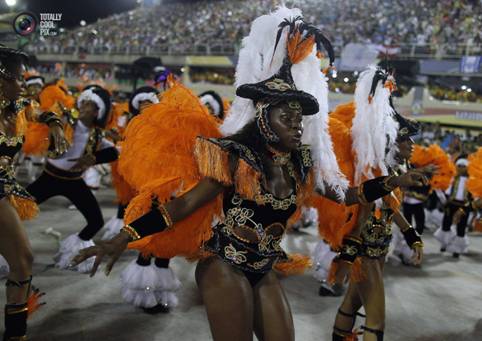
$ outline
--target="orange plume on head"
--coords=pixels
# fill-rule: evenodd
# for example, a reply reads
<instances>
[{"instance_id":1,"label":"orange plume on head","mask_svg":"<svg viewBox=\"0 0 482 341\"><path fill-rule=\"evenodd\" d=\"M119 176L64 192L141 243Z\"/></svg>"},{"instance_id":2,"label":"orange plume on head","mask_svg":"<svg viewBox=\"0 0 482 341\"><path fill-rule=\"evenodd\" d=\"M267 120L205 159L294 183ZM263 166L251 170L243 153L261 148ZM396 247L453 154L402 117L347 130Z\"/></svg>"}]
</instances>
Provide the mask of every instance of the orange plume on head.
<instances>
[{"instance_id":1,"label":"orange plume on head","mask_svg":"<svg viewBox=\"0 0 482 341\"><path fill-rule=\"evenodd\" d=\"M288 56L292 64L298 63L305 59L312 51L315 43L315 39L313 34L306 38L302 38L301 34L298 30L295 34L291 35L288 39L287 47L288 51Z\"/></svg>"}]
</instances>

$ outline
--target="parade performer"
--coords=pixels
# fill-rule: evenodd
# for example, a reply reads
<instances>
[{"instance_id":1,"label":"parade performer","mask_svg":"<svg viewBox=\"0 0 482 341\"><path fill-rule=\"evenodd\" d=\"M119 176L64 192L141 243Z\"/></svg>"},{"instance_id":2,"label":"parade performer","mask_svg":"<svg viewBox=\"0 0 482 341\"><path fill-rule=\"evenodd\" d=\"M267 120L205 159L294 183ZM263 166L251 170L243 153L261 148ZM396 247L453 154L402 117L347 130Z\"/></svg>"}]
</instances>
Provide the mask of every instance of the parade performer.
<instances>
[{"instance_id":1,"label":"parade performer","mask_svg":"<svg viewBox=\"0 0 482 341\"><path fill-rule=\"evenodd\" d=\"M22 66L27 62L27 55L17 50L11 49L0 45L0 222L2 237L0 244L0 253L7 261L10 271L8 275L6 285L5 330L3 340L26 340L27 318L38 306L38 291L31 288L33 255L29 241L21 222L22 219L29 219L36 215L38 209L33 198L16 180L14 168L14 158L22 147L27 121L35 121L47 125L54 142L53 147L54 151L61 153L66 146L60 121L54 114L48 112L42 113L29 107L22 107L24 102L18 98L23 90L20 86L22 79Z\"/></svg>"},{"instance_id":2,"label":"parade performer","mask_svg":"<svg viewBox=\"0 0 482 341\"><path fill-rule=\"evenodd\" d=\"M27 189L35 199L38 204L42 203L52 197L60 195L69 199L86 219L87 225L77 234L73 234L64 239L61 243L59 251L55 257L57 268L66 269L70 263L72 257L81 249L93 245L92 238L104 225L103 217L98 202L82 178L82 173L92 165L111 162L117 160L118 152L112 143L103 137L103 128L108 118L111 104L109 93L100 87L95 87L83 91L78 98L77 103L80 115L74 126L73 141L69 148L60 157L48 158L44 171L36 181L29 185ZM82 272L89 272L94 262L88 262L72 269Z\"/></svg>"},{"instance_id":3,"label":"parade performer","mask_svg":"<svg viewBox=\"0 0 482 341\"><path fill-rule=\"evenodd\" d=\"M425 226L425 204L432 192L437 191L444 191L448 188L455 173L455 167L449 156L440 146L434 144L427 147L423 147L419 145L415 145L409 162L405 168L415 168L425 174L430 182L425 186L403 189L403 213L407 221L411 223L414 216L416 225L417 232L422 236ZM399 258L404 265L413 265L414 254L414 250L408 246L402 234L398 229L393 230L393 254Z\"/></svg>"},{"instance_id":4,"label":"parade performer","mask_svg":"<svg viewBox=\"0 0 482 341\"><path fill-rule=\"evenodd\" d=\"M441 247L440 251L443 252L447 251L452 253L454 258L459 258L460 254L464 254L468 251L469 241L466 232L469 215L473 208L473 197L466 185L469 176L467 171L468 163L468 158L463 156L454 162L457 169L456 174L453 178L449 188L445 192L445 202L444 215L441 227L434 233L434 237L440 242ZM452 225L456 226L456 231L451 230Z\"/></svg>"},{"instance_id":5,"label":"parade performer","mask_svg":"<svg viewBox=\"0 0 482 341\"><path fill-rule=\"evenodd\" d=\"M420 263L422 256L422 243L420 237L399 211L400 199L398 190L397 197L393 193L375 204L363 204L348 212L349 216L341 227L338 219L330 222L326 231L321 230L322 236L329 241L332 248L338 252L331 265L331 281L342 282L347 268L354 264L347 291L337 314L332 336L332 340L351 340L356 336L352 331L359 308L363 305L366 313L366 319L362 334L364 340L383 340L385 316L385 310L383 282L383 266L392 235L391 228L392 220L398 225L410 247L415 250L415 263ZM360 74L355 93L355 102L337 107L332 114L333 118L345 123L350 132L352 143L339 144L335 143L335 148L339 148L339 154L347 153L343 160L354 160L350 170L350 163L343 165L354 185L379 173L394 176L400 172L397 166L406 162L410 157L413 142L410 137L417 133L416 125L395 112L391 100L391 94L396 85L393 77L385 70L372 67ZM333 127L338 126L337 130L332 130L335 142L341 140L342 127L333 122ZM324 221L320 220L320 226L324 226ZM338 230L334 224L338 224Z\"/></svg>"},{"instance_id":6,"label":"parade performer","mask_svg":"<svg viewBox=\"0 0 482 341\"><path fill-rule=\"evenodd\" d=\"M339 170L326 127L327 113L326 81L319 68L322 45L326 45L332 61L334 55L328 40L314 27L302 21L300 10L281 7L276 11L255 20L248 37L244 39L237 68L237 96L221 129L226 136L221 138L198 137L194 143L194 158L184 160L184 172L193 172L196 181L187 184L180 178L163 179L162 191L146 193L147 204L134 220L126 219L127 224L119 234L109 242L83 250L75 260L76 264L96 255L95 272L103 257L108 255L107 273L131 241L131 247L161 253L168 238L187 225L192 230L197 230L197 240L189 240L197 247L185 251L195 251L201 259L197 265L196 278L206 309L214 340L240 339L251 340L254 332L261 340L294 340L293 322L288 302L275 274L271 270L274 263L286 255L279 245L288 220L315 187L321 194L349 205L365 201L373 201L387 194L400 185L411 185L420 182L420 177L414 172L399 176L374 178L356 188L347 189L345 180Z\"/></svg>"}]
</instances>

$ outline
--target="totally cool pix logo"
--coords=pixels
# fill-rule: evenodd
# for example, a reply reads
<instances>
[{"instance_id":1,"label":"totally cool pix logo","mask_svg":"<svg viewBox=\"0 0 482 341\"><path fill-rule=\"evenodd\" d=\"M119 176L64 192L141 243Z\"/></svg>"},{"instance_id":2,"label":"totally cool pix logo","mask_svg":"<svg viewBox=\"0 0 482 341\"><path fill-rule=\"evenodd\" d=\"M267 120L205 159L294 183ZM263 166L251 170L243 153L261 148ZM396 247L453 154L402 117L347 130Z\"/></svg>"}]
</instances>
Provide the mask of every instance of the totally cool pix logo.
<instances>
[{"instance_id":1,"label":"totally cool pix logo","mask_svg":"<svg viewBox=\"0 0 482 341\"><path fill-rule=\"evenodd\" d=\"M38 22L34 14L28 12L25 12L18 14L15 18L13 22L13 27L16 33L23 36L26 36L34 32L35 32L36 27Z\"/></svg>"},{"instance_id":2,"label":"totally cool pix logo","mask_svg":"<svg viewBox=\"0 0 482 341\"><path fill-rule=\"evenodd\" d=\"M13 25L16 33L23 36L26 36L34 32L38 26L39 28L40 36L56 36L59 34L58 27L58 23L61 21L62 15L61 13L40 13L40 20L32 13L28 12L24 12L19 14L15 17Z\"/></svg>"}]
</instances>

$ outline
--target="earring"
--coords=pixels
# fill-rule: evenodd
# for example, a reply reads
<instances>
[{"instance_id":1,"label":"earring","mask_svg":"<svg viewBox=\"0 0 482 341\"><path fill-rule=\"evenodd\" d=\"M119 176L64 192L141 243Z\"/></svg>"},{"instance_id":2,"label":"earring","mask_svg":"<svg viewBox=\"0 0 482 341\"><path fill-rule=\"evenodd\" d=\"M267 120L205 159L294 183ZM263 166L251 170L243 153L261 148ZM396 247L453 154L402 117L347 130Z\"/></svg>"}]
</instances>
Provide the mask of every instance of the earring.
<instances>
[{"instance_id":1,"label":"earring","mask_svg":"<svg viewBox=\"0 0 482 341\"><path fill-rule=\"evenodd\" d=\"M268 113L268 109L269 105L265 104L259 104L257 107L257 111L256 120L259 132L265 140L266 142L271 143L276 143L280 141L279 137L271 128L269 122Z\"/></svg>"}]
</instances>

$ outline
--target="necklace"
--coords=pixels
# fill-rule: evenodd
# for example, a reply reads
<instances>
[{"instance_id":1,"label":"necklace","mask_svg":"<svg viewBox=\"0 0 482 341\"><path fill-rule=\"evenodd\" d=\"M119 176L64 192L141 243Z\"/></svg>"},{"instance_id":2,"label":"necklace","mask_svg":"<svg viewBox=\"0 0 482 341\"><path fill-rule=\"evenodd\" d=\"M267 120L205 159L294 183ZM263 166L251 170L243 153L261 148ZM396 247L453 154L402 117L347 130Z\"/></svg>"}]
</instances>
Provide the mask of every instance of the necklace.
<instances>
[{"instance_id":1,"label":"necklace","mask_svg":"<svg viewBox=\"0 0 482 341\"><path fill-rule=\"evenodd\" d=\"M286 165L290 162L291 158L291 152L281 152L275 149L269 145L267 143L266 148L272 159L275 165L280 166Z\"/></svg>"}]
</instances>

